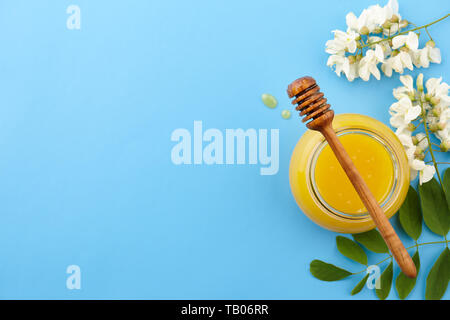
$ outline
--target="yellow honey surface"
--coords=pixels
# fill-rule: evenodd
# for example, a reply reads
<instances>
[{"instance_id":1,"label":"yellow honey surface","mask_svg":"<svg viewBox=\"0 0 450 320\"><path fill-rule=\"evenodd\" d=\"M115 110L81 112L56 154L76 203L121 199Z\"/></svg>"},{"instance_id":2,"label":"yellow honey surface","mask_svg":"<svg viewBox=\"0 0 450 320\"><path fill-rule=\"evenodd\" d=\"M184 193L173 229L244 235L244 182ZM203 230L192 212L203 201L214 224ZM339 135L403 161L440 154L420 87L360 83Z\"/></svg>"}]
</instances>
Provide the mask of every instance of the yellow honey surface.
<instances>
[{"instance_id":1,"label":"yellow honey surface","mask_svg":"<svg viewBox=\"0 0 450 320\"><path fill-rule=\"evenodd\" d=\"M362 177L377 200L380 204L385 200L389 193L394 182L394 167L390 154L380 142L373 138L364 134L353 133L340 136L339 139L345 148ZM350 214L355 214L362 213L367 211L347 176L335 156L329 145L326 145L318 157L316 164L314 175L318 191L325 202L336 210Z\"/></svg>"}]
</instances>

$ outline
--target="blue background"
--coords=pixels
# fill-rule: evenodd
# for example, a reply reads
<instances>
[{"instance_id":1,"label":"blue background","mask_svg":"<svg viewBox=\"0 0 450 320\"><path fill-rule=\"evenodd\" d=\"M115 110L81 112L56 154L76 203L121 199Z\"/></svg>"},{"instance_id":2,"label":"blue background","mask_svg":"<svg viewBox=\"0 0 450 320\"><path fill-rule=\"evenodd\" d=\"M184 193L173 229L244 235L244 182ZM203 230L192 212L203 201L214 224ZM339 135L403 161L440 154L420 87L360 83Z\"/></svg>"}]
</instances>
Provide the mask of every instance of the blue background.
<instances>
[{"instance_id":1,"label":"blue background","mask_svg":"<svg viewBox=\"0 0 450 320\"><path fill-rule=\"evenodd\" d=\"M313 224L299 210L291 195L288 180L288 168L291 152L305 128L295 115L288 121L280 117L281 109L291 108L285 92L287 84L301 75L311 75L316 78L337 113L351 112L362 113L389 123L388 107L394 101L391 89L400 85L398 75L376 81L350 83L334 74L326 65L325 43L335 28L345 29L345 14L350 11L357 13L377 1L274 1L86 1L10 1L0 3L0 147L0 298L117 299L346 299L359 278L352 278L334 283L319 282L308 273L309 262L316 257L359 272L360 266L339 255L334 240L336 235ZM224 166L175 166L171 161L171 132L179 127L193 130L193 120L203 120L203 128L280 128L280 170L276 176L260 176L259 165ZM420 26L449 13L450 1L400 1L400 14ZM448 40L449 20L432 26L430 31L443 55L443 63L413 72L448 79L450 44ZM410 297L424 298L424 276L442 249L441 245L421 247L422 276ZM82 275L82 290L67 290L66 285L66 267L72 264L80 265ZM71 3L81 7L81 30L68 30L66 9ZM279 105L274 111L263 106L259 96L267 91L278 97ZM376 294L367 288L355 298L374 299ZM441 241L424 227L423 241ZM392 289L389 298L398 299L397 293ZM413 244L402 235L407 245Z\"/></svg>"}]
</instances>

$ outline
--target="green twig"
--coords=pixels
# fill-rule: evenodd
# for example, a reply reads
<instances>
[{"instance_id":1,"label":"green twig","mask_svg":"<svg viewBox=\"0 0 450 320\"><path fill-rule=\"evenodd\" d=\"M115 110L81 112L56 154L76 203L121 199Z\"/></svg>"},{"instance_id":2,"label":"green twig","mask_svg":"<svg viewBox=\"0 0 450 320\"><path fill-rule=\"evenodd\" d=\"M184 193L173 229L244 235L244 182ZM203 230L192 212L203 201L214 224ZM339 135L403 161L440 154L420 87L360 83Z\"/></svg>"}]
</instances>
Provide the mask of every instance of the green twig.
<instances>
[{"instance_id":1,"label":"green twig","mask_svg":"<svg viewBox=\"0 0 450 320\"><path fill-rule=\"evenodd\" d=\"M450 16L450 13L432 22L425 25L408 30L398 33L395 35L383 39L368 43L361 48L363 48L385 41L391 40L393 38L399 35L403 35L408 33L411 32L425 28L426 28L432 25L445 19Z\"/></svg>"}]
</instances>

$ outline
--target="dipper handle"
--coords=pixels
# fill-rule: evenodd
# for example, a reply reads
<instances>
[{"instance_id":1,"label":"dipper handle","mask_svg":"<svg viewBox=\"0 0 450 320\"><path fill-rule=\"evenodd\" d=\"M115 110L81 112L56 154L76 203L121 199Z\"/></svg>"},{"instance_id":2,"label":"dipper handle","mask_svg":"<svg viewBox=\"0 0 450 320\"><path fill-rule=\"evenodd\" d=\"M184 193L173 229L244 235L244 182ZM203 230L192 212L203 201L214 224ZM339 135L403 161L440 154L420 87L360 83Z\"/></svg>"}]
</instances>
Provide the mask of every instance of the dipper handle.
<instances>
[{"instance_id":1,"label":"dipper handle","mask_svg":"<svg viewBox=\"0 0 450 320\"><path fill-rule=\"evenodd\" d=\"M319 129L327 141L358 194L367 210L368 210L375 224L388 247L403 273L411 278L417 277L417 271L414 263L380 206L356 168L337 136L330 123Z\"/></svg>"}]
</instances>

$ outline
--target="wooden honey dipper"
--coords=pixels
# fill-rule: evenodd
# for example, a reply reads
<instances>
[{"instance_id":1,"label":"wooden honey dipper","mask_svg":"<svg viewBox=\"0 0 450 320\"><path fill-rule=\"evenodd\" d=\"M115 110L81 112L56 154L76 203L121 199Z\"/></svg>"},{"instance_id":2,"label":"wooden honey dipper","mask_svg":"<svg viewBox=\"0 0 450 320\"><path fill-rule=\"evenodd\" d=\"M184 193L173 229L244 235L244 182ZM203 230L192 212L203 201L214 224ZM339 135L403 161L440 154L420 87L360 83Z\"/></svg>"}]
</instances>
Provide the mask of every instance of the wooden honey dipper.
<instances>
[{"instance_id":1,"label":"wooden honey dipper","mask_svg":"<svg viewBox=\"0 0 450 320\"><path fill-rule=\"evenodd\" d=\"M388 247L403 273L409 277L414 278L418 275L414 264L410 256L375 198L348 155L332 127L332 122L334 117L334 113L323 94L313 78L306 76L296 80L289 85L287 91L289 97L294 99L291 104L297 104L296 110L300 112L300 116L305 116L302 120L302 122L310 121L306 125L308 129L318 131L324 136L365 206Z\"/></svg>"}]
</instances>

